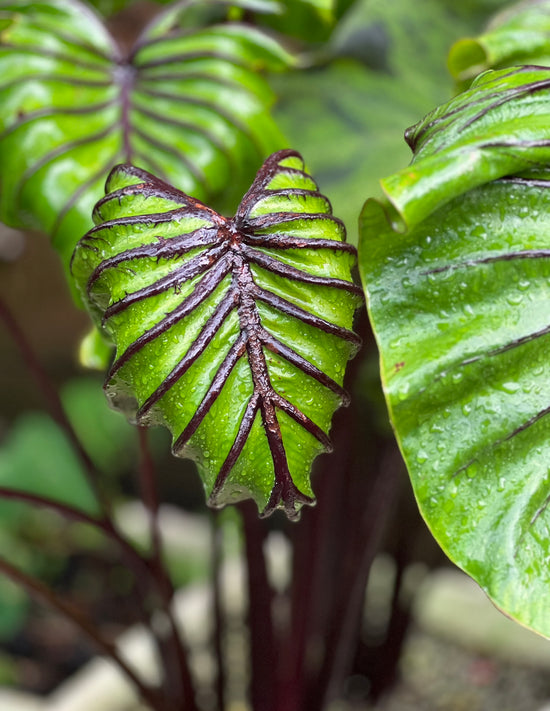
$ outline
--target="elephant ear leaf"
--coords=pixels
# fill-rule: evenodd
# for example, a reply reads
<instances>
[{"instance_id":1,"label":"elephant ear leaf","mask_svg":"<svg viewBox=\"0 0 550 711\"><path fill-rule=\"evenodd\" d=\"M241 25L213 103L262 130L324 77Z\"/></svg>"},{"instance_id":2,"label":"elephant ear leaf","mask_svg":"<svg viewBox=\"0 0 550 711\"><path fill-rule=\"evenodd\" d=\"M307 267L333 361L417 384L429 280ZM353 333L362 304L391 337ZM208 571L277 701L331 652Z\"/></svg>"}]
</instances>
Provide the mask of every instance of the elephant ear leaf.
<instances>
[{"instance_id":1,"label":"elephant ear leaf","mask_svg":"<svg viewBox=\"0 0 550 711\"><path fill-rule=\"evenodd\" d=\"M94 204L101 196L106 177L115 164L127 162L142 166L203 200L227 191L228 182L236 189L235 200L251 179L257 161L283 145L283 140L268 112L274 96L258 70L281 70L293 61L274 38L247 24L231 22L183 30L178 25L179 15L194 2L180 4L147 29L127 56L123 53L94 12L76 0L0 0L0 219L7 224L46 231L67 267L78 238L91 227L90 216Z\"/></svg>"},{"instance_id":2,"label":"elephant ear leaf","mask_svg":"<svg viewBox=\"0 0 550 711\"><path fill-rule=\"evenodd\" d=\"M524 624L550 637L550 381L547 374L550 348L550 180L550 69L527 66L485 73L468 90L434 111L406 133L415 155L411 166L381 181L386 196L381 202L370 200L363 207L359 262L381 357L382 378L390 413L423 516L447 555L475 579L501 609Z\"/></svg>"},{"instance_id":3,"label":"elephant ear leaf","mask_svg":"<svg viewBox=\"0 0 550 711\"><path fill-rule=\"evenodd\" d=\"M219 506L252 496L265 515L280 507L293 519L303 504L313 502L309 476L313 458L330 448L328 432L334 410L349 399L342 387L345 365L360 343L350 328L361 296L349 273L355 261L355 248L345 242L345 230L294 150L278 151L266 161L232 219L228 219L141 169L126 165L115 168L108 179L106 195L94 209L95 226L77 245L71 269L96 322L117 347L105 386L110 403L140 425L165 424L173 435L173 454L195 460L212 506Z\"/></svg>"}]
</instances>

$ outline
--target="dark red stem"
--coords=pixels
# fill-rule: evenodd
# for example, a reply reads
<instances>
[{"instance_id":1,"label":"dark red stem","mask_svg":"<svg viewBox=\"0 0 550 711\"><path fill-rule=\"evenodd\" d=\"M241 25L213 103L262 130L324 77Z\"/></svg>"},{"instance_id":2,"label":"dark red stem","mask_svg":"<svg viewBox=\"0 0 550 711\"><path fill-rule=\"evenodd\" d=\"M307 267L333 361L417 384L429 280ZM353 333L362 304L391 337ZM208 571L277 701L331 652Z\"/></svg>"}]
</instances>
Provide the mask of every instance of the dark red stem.
<instances>
[{"instance_id":1,"label":"dark red stem","mask_svg":"<svg viewBox=\"0 0 550 711\"><path fill-rule=\"evenodd\" d=\"M65 412L58 393L37 358L25 335L19 327L6 305L0 299L0 317L20 352L22 357L43 395L50 414L63 430L74 448L83 465L87 480L100 506L105 518L110 518L110 505L100 489L98 482L98 474L95 466L79 439Z\"/></svg>"},{"instance_id":2,"label":"dark red stem","mask_svg":"<svg viewBox=\"0 0 550 711\"><path fill-rule=\"evenodd\" d=\"M221 540L223 532L219 523L219 515L213 511L210 517L212 528L212 574L213 604L215 621L213 633L213 644L217 671L215 683L216 711L226 711L225 687L227 675L223 647L223 639L225 627L225 620L222 603L221 582L222 549Z\"/></svg>"},{"instance_id":3,"label":"dark red stem","mask_svg":"<svg viewBox=\"0 0 550 711\"><path fill-rule=\"evenodd\" d=\"M258 514L253 504L249 502L240 506L242 517L245 537L248 584L248 627L250 635L251 681L250 695L251 699L251 707L256 711L274 711L276 702L276 665L275 640L272 616L273 592L268 579L264 551L266 525L264 521L258 518Z\"/></svg>"},{"instance_id":4,"label":"dark red stem","mask_svg":"<svg viewBox=\"0 0 550 711\"><path fill-rule=\"evenodd\" d=\"M25 588L34 598L60 613L78 627L81 631L98 649L102 653L114 661L121 670L139 691L144 700L156 711L165 711L164 703L158 690L147 685L126 663L113 643L103 638L92 622L70 604L58 596L51 590L47 586L11 565L8 561L0 558L0 571L13 582Z\"/></svg>"},{"instance_id":5,"label":"dark red stem","mask_svg":"<svg viewBox=\"0 0 550 711\"><path fill-rule=\"evenodd\" d=\"M140 451L140 463L139 470L142 500L148 514L151 539L151 562L154 582L161 596L161 610L168 622L168 630L164 635L155 633L155 638L162 656L168 697L176 710L180 703L186 711L196 711L195 690L189 667L187 651L181 638L172 607L174 595L173 586L164 564L159 516L159 503L154 463L149 449L147 437L147 427L138 427Z\"/></svg>"}]
</instances>

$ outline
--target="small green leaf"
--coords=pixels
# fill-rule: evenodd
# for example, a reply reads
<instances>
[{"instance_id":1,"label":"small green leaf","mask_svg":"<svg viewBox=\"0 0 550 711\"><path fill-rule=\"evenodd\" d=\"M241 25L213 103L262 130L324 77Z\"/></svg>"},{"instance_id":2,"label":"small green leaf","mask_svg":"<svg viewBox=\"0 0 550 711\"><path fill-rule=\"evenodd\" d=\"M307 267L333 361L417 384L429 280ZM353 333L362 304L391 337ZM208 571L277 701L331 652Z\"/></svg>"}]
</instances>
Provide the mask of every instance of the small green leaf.
<instances>
[{"instance_id":1,"label":"small green leaf","mask_svg":"<svg viewBox=\"0 0 550 711\"><path fill-rule=\"evenodd\" d=\"M331 446L327 435L334 410L348 399L342 387L345 365L360 343L351 329L355 309L361 301L360 289L353 284L349 272L355 261L355 248L345 242L345 227L332 214L331 205L305 170L300 155L290 150L274 153L262 167L233 219L228 219L149 174L131 166L120 166L111 173L104 197L94 210L95 227L76 247L72 271L97 323L116 345L116 356L105 382L110 403L140 424L165 424L172 431L174 455L195 459L213 507L252 496L266 515L281 506L293 518L303 503L313 503L309 475L313 459Z\"/></svg>"},{"instance_id":2,"label":"small green leaf","mask_svg":"<svg viewBox=\"0 0 550 711\"><path fill-rule=\"evenodd\" d=\"M448 64L451 74L462 84L468 83L479 73L490 68L496 69L512 65L529 64L546 66L550 64L550 0L532 0L527 2L521 2L499 13L491 22L484 33L475 38L464 38L455 43L449 53Z\"/></svg>"},{"instance_id":3,"label":"small green leaf","mask_svg":"<svg viewBox=\"0 0 550 711\"><path fill-rule=\"evenodd\" d=\"M410 167L381 181L387 198L365 203L361 220L360 267L368 298L369 310L380 350L383 382L391 418L407 464L420 509L432 531L450 558L471 575L507 614L550 637L550 440L548 433L550 390L547 367L550 340L550 182L545 178L550 160L550 68L523 67L484 74L464 93L433 112L406 133L415 155Z\"/></svg>"},{"instance_id":4,"label":"small green leaf","mask_svg":"<svg viewBox=\"0 0 550 711\"><path fill-rule=\"evenodd\" d=\"M249 181L257 161L283 145L283 139L267 111L274 97L258 70L281 70L293 60L272 37L246 24L230 23L184 30L172 28L185 8L180 4L163 20L161 33L157 19L144 33L128 56L124 55L95 14L76 0L0 0L0 155L0 218L8 225L46 230L67 266L78 238L91 227L90 210L101 195L106 176L115 164L126 161L140 165L203 199L224 193L224 199L231 199L231 185L236 197Z\"/></svg>"}]
</instances>

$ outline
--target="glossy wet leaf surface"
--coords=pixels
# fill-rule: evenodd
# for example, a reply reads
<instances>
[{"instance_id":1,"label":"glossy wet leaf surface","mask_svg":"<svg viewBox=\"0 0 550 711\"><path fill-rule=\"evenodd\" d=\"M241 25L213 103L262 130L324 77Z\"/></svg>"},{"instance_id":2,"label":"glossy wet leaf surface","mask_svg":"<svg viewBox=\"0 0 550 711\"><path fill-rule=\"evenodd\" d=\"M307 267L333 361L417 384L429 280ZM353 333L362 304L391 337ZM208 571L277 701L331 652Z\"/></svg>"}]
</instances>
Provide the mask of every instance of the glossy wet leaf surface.
<instances>
[{"instance_id":1,"label":"glossy wet leaf surface","mask_svg":"<svg viewBox=\"0 0 550 711\"><path fill-rule=\"evenodd\" d=\"M282 506L290 517L296 517L302 504L313 502L309 475L313 458L330 448L328 433L333 411L348 399L342 387L345 365L356 350L360 339L351 331L354 311L363 300L349 273L355 261L355 249L345 242L345 230L295 152L286 150L272 155L265 163L232 219L224 218L203 204L139 169L124 165L112 171L105 196L93 213L97 226L78 244L72 268L83 295L102 330L117 346L116 356L106 380L106 392L113 405L141 424L166 424L173 434L173 453L196 461L212 506L253 497L265 515Z\"/></svg>"},{"instance_id":2,"label":"glossy wet leaf surface","mask_svg":"<svg viewBox=\"0 0 550 711\"><path fill-rule=\"evenodd\" d=\"M268 68L275 70L286 67L290 59L276 41L252 27L235 22L192 30L171 29L178 20L178 11L163 15L147 28L128 57L124 56L97 16L75 0L0 0L0 219L9 225L46 230L67 265L77 240L89 229L91 209L102 193L106 177L114 164L129 161L151 171L203 199L220 193L229 184L239 194L252 176L257 161L282 145L282 137L267 112L274 98L258 71Z\"/></svg>"},{"instance_id":3,"label":"glossy wet leaf surface","mask_svg":"<svg viewBox=\"0 0 550 711\"><path fill-rule=\"evenodd\" d=\"M475 578L499 607L522 623L550 636L550 441L548 437L550 390L547 365L550 348L550 183L545 179L550 135L550 70L525 67L486 74L470 90L432 113L406 134L416 153L411 167L381 181L387 199L364 204L359 260L380 352L384 387L394 426L408 467L419 506L431 530L451 559Z\"/></svg>"}]
</instances>

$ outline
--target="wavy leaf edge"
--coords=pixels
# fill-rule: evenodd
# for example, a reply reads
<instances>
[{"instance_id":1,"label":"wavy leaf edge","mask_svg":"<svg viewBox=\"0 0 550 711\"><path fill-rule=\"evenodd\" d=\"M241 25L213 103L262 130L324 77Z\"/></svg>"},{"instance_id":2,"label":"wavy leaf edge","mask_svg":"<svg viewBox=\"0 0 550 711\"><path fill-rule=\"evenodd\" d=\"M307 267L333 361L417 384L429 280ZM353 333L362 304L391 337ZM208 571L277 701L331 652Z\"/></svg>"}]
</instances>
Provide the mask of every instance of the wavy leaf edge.
<instances>
[{"instance_id":1,"label":"wavy leaf edge","mask_svg":"<svg viewBox=\"0 0 550 711\"><path fill-rule=\"evenodd\" d=\"M485 562L485 568L480 576L480 560L465 560L464 553L453 540L441 536L441 520L433 518L432 506L427 497L422 472L420 438L415 451L410 421L412 404L396 417L404 402L419 395L411 374L409 385L400 379L407 358L402 349L391 350L390 330L381 322L384 298L377 282L384 270L383 259L401 263L395 277L401 279L407 272L400 260L415 262L414 248L424 251L413 239L418 229L419 239L428 239L438 220L444 224L453 206L473 204L474 198L493 186L495 190L550 189L548 175L550 135L537 119L537 111L545 116L542 101L550 90L550 69L526 65L503 70L486 72L474 82L471 89L437 109L407 131L409 142L418 151L409 167L380 182L384 197L365 201L360 220L359 266L371 321L380 352L382 384L396 439L409 469L422 516L448 557L478 582L498 608L524 626L550 638L550 626L543 612L535 610L539 601L525 602L526 574L509 587L497 581L504 565L514 566L513 560ZM460 266L494 264L507 259L506 252L484 255L482 244L477 247L479 254L462 253L457 264L422 269L411 265L410 280L414 286L419 277L435 279L440 274L460 273ZM500 109L509 97L525 122L518 121L515 134L491 136L491 109L503 121ZM535 414L527 415L527 421L497 442L505 442L536 424L550 411L534 402ZM499 355L528 342L535 335L544 335L549 329L545 327L528 337L520 334L511 344L494 348L488 355ZM548 253L541 247L525 247L517 254L526 264ZM526 521L530 526L540 520L549 499ZM369 271L369 257L375 247L381 251L375 267ZM453 125L469 105L474 108L459 127ZM476 464L477 454L457 471L457 476ZM527 119L531 110L538 135L530 132ZM447 370L443 359L435 377L442 379ZM478 358L465 352L463 364L474 363ZM389 300L394 310L406 292L404 288L395 302ZM515 82L523 77L534 80L519 87ZM395 330L391 332L395 344L401 335ZM386 240L396 246L389 249L381 246ZM450 127L447 145L443 138L445 129ZM436 348L433 364L438 364L439 352ZM409 333L405 339L411 349L412 337ZM419 357L419 353L407 353L412 360ZM467 131L478 134L471 141ZM410 386L410 391L401 393L400 388ZM494 582L490 569L492 564L495 568ZM428 299L428 284L422 294ZM426 204L420 204L423 196L427 196ZM432 187L436 197L428 195ZM484 546L480 541L478 555ZM457 534L458 524L451 529ZM426 396L425 409L430 401Z\"/></svg>"},{"instance_id":2,"label":"wavy leaf edge","mask_svg":"<svg viewBox=\"0 0 550 711\"><path fill-rule=\"evenodd\" d=\"M314 363L296 349L280 340L262 322L258 302L307 328L348 343L347 358L352 357L360 345L360 338L348 327L321 316L260 285L250 265L283 280L340 293L348 302L347 311L352 313L362 301L362 290L349 279L320 274L283 262L268 252L272 248L288 253L324 251L350 263L355 260L356 248L345 241L345 226L333 215L329 201L323 196L303 166L301 154L287 148L268 157L233 218L222 217L201 203L141 169L126 165L114 167L107 182L106 195L97 205L93 215L96 225L80 242L73 258L73 272L81 272L81 255L97 249L97 242L109 230L146 221L160 224L182 213L207 219L207 223L171 243L159 234L157 240L98 262L86 279L79 278L85 302L93 305L104 330L109 320L164 288L176 288L177 278L201 279L176 309L142 333L123 353L118 352L107 376L104 387L116 409L127 409L138 424L167 424L173 435L173 454L195 458L189 443L204 421L242 357L247 359L253 386L235 436L208 494L208 504L214 508L228 503L224 488L257 420L261 423L273 463L274 483L261 515L265 516L282 507L289 518L297 519L302 505L315 503L313 497L297 488L289 467L289 455L279 420L282 415L296 423L317 442L315 450L331 451L331 443L326 430L326 415L321 416L323 427L275 387L266 360L268 354L280 359L326 391L342 405L349 403L349 396L342 386L343 368L340 376L328 376L320 363ZM117 376L148 343L163 336L176 323L209 298L227 277L231 282L191 346L161 383L136 405L133 398L117 401ZM162 399L204 353L231 313L238 313L239 333L226 353L192 417L180 432L164 417L157 416L156 409ZM186 251L189 246L205 248L183 264L179 277L176 271L159 281L109 304L103 313L94 306L94 289L105 273L134 258L169 258ZM148 196L167 200L171 207L168 212L104 219L102 211L135 195L146 200ZM327 223L339 238L328 239L300 233L300 223L314 225ZM268 187L286 173L303 187ZM274 212L262 212L261 204L274 201ZM318 207L315 213L307 211L308 200Z\"/></svg>"}]
</instances>

